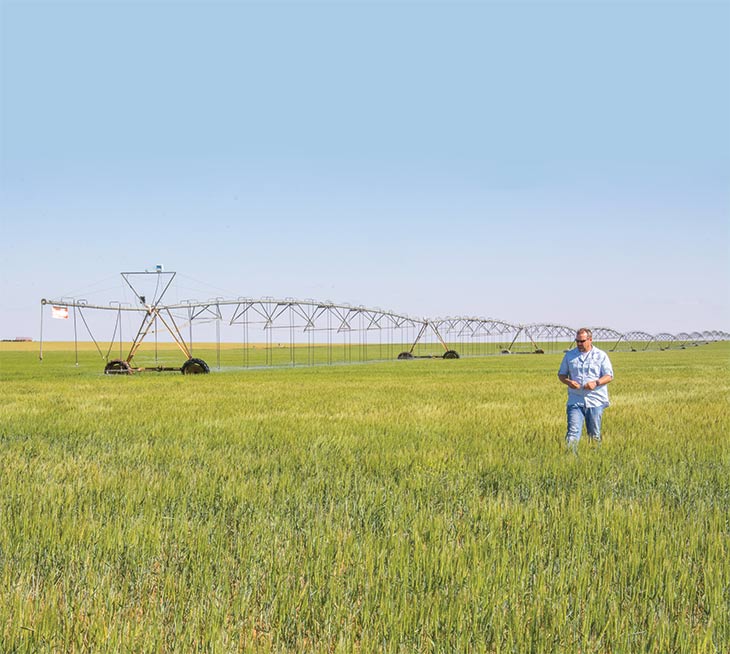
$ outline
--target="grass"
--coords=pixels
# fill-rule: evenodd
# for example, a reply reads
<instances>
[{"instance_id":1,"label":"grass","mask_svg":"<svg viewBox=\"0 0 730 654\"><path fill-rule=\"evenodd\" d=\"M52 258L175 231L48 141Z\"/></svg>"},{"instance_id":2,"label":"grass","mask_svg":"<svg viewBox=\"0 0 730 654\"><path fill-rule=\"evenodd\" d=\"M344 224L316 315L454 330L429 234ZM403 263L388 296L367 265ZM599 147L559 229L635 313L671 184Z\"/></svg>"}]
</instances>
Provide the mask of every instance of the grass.
<instances>
[{"instance_id":1,"label":"grass","mask_svg":"<svg viewBox=\"0 0 730 654\"><path fill-rule=\"evenodd\" d=\"M73 351L49 350L42 364L29 348L3 343L0 352L0 588L0 640L3 652L671 652L721 653L730 650L730 409L730 345L715 344L679 351L612 354L616 373L600 451L582 441L578 458L563 450L565 389L556 379L560 355L375 363L366 365L241 371L190 377L172 373L105 377L94 351L83 350L76 368Z\"/></svg>"}]
</instances>

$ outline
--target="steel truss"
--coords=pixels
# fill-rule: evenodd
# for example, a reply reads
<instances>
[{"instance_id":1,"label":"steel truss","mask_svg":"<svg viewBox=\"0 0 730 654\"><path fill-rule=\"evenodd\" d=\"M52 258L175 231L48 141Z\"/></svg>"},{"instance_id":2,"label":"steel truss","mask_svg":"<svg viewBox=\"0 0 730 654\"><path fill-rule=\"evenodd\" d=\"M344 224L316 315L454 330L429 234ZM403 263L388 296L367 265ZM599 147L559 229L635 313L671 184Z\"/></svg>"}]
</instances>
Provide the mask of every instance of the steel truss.
<instances>
[{"instance_id":1,"label":"steel truss","mask_svg":"<svg viewBox=\"0 0 730 654\"><path fill-rule=\"evenodd\" d=\"M64 307L73 314L74 336L78 362L78 329L83 327L93 342L109 374L125 374L146 370L174 370L189 374L209 372L209 366L204 360L193 356L194 327L210 323L215 325L215 354L219 370L221 366L221 329L233 330L235 337L225 339L237 343L235 362L231 360L230 346L226 351L225 367L244 367L346 363L394 359L433 358L453 359L465 356L482 356L497 354L561 352L571 347L576 333L574 327L555 324L514 324L493 318L460 316L431 319L413 317L389 310L314 300L239 297L235 299L215 298L163 304L162 300L176 273L122 273L123 280L136 295L139 305L130 305L115 301L106 305L92 304L79 298L42 299L40 357L43 358L43 315L45 306ZM594 342L611 351L681 348L730 338L730 334L719 331L653 335L643 331L620 332L606 327L596 327L592 329ZM156 345L158 333L167 334L186 359L182 366L137 366L133 363L145 339L154 334ZM107 337L103 341L90 325L86 315L94 310L110 316ZM122 319L124 315L136 317L139 325L127 352L123 357ZM153 297L142 295L135 285L138 275L159 275ZM119 358L110 357L115 344L119 345Z\"/></svg>"}]
</instances>

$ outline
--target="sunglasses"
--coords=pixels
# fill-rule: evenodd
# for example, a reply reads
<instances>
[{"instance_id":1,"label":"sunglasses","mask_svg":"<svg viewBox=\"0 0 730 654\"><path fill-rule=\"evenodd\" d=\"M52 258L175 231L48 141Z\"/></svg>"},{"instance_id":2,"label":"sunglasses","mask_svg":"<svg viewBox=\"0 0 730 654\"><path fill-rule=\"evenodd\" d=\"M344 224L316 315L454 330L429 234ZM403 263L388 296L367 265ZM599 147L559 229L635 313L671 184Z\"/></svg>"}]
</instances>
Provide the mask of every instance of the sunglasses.
<instances>
[{"instance_id":1,"label":"sunglasses","mask_svg":"<svg viewBox=\"0 0 730 654\"><path fill-rule=\"evenodd\" d=\"M592 339L584 339L580 340L576 339L575 343L583 343Z\"/></svg>"}]
</instances>

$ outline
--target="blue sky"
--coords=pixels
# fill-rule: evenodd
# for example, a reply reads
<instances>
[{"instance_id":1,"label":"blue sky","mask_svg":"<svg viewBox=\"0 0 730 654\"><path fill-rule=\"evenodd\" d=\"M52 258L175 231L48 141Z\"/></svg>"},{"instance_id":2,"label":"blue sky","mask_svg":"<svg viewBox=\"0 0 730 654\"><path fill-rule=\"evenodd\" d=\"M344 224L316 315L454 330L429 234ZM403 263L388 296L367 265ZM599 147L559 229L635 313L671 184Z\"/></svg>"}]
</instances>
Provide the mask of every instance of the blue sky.
<instances>
[{"instance_id":1,"label":"blue sky","mask_svg":"<svg viewBox=\"0 0 730 654\"><path fill-rule=\"evenodd\" d=\"M38 336L39 298L76 294L98 301L120 299L122 270L142 270L158 263L211 287L207 296L290 296L386 307L418 316L481 315L517 322L548 322L673 332L730 328L730 3L676 2L142 2L5 2L0 13L0 207L3 239L0 248L0 337Z\"/></svg>"}]
</instances>

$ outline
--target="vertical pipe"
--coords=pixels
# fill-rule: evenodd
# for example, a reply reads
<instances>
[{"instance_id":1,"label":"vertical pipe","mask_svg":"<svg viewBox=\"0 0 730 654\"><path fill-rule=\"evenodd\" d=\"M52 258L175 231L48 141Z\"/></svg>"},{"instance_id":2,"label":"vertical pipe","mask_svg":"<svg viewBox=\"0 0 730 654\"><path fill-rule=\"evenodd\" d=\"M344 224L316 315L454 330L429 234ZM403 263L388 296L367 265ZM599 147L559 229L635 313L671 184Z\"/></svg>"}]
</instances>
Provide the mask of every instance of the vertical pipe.
<instances>
[{"instance_id":1,"label":"vertical pipe","mask_svg":"<svg viewBox=\"0 0 730 654\"><path fill-rule=\"evenodd\" d=\"M40 325L40 333L39 356L39 360L42 361L43 359L43 317L44 301L41 301Z\"/></svg>"},{"instance_id":2,"label":"vertical pipe","mask_svg":"<svg viewBox=\"0 0 730 654\"><path fill-rule=\"evenodd\" d=\"M189 312L189 349L191 357L193 356L193 338L192 333L193 311L193 307L189 306L188 312Z\"/></svg>"},{"instance_id":3,"label":"vertical pipe","mask_svg":"<svg viewBox=\"0 0 730 654\"><path fill-rule=\"evenodd\" d=\"M292 368L295 364L294 357L294 315L291 304L289 306L289 359L290 357Z\"/></svg>"},{"instance_id":4,"label":"vertical pipe","mask_svg":"<svg viewBox=\"0 0 730 654\"><path fill-rule=\"evenodd\" d=\"M388 350L388 358L393 360L394 356L394 352L395 330L395 326L392 321L393 320L391 317L391 322L388 334L389 345Z\"/></svg>"},{"instance_id":5,"label":"vertical pipe","mask_svg":"<svg viewBox=\"0 0 730 654\"><path fill-rule=\"evenodd\" d=\"M273 365L273 324L271 320L271 303L267 301L265 313L267 317L264 327L266 334L267 352L266 363L269 367Z\"/></svg>"},{"instance_id":6,"label":"vertical pipe","mask_svg":"<svg viewBox=\"0 0 730 654\"><path fill-rule=\"evenodd\" d=\"M158 361L158 327L157 322L158 316L159 315L155 314L154 323L155 345L155 362L157 365Z\"/></svg>"},{"instance_id":7,"label":"vertical pipe","mask_svg":"<svg viewBox=\"0 0 730 654\"><path fill-rule=\"evenodd\" d=\"M379 344L379 350L378 348L379 356L379 360L383 361L383 334L382 329L379 324L378 326Z\"/></svg>"},{"instance_id":8,"label":"vertical pipe","mask_svg":"<svg viewBox=\"0 0 730 654\"><path fill-rule=\"evenodd\" d=\"M248 348L247 344L248 340L247 333L248 329L247 328L248 324L246 315L243 316L242 330L243 362L243 366L247 368L249 360L248 359Z\"/></svg>"},{"instance_id":9,"label":"vertical pipe","mask_svg":"<svg viewBox=\"0 0 730 654\"><path fill-rule=\"evenodd\" d=\"M74 309L73 313L74 321L74 330L75 352L75 364L78 368L79 363L78 358L78 346L77 329L76 306L74 303Z\"/></svg>"}]
</instances>

